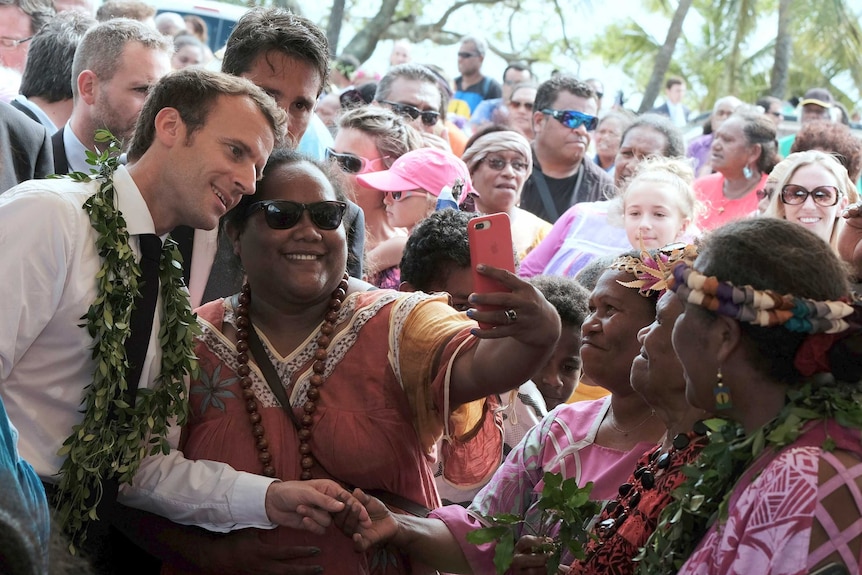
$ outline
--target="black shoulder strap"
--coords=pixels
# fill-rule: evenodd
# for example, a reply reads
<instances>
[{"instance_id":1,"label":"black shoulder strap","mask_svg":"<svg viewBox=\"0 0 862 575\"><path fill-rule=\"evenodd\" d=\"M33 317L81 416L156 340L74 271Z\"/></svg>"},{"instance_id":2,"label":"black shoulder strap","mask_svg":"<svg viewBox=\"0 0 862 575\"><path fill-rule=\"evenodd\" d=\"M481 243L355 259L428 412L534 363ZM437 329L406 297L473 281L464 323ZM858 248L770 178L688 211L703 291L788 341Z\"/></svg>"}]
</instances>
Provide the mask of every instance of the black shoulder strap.
<instances>
[{"instance_id":1,"label":"black shoulder strap","mask_svg":"<svg viewBox=\"0 0 862 575\"><path fill-rule=\"evenodd\" d=\"M543 206L551 221L555 221L559 218L559 214L554 203L546 181L541 171L534 169L532 173L533 179L539 192L540 198L542 202Z\"/></svg>"},{"instance_id":2,"label":"black shoulder strap","mask_svg":"<svg viewBox=\"0 0 862 575\"><path fill-rule=\"evenodd\" d=\"M288 415L296 428L300 429L301 425L291 407L285 390L280 378L266 353L254 327L250 322L248 340L249 349L271 390L281 404L283 409ZM377 489L364 490L368 494L379 499L388 506L397 508L408 514L421 517L426 517L430 514L431 510L415 502L397 494L388 491ZM350 486L346 482L336 479L340 483ZM235 295L233 305L237 304ZM327 471L330 476L336 477Z\"/></svg>"}]
</instances>

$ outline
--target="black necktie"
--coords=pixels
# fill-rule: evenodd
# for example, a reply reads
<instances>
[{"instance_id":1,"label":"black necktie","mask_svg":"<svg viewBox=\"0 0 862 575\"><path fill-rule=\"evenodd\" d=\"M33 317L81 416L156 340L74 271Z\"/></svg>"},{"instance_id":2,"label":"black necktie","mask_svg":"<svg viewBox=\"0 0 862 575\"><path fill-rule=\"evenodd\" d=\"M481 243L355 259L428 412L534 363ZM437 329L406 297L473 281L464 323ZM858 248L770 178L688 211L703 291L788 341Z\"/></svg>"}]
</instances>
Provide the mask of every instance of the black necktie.
<instances>
[{"instance_id":1,"label":"black necktie","mask_svg":"<svg viewBox=\"0 0 862 575\"><path fill-rule=\"evenodd\" d=\"M97 507L98 521L90 522L83 550L90 559L95 572L100 575L113 575L117 573L159 573L160 566L157 560L147 555L133 544L113 526L124 522L123 507L117 503L119 483L118 475L102 479L103 494ZM162 248L161 239L154 234L140 234L139 238L141 257L140 264L141 274L138 283L140 294L135 299L130 321L130 334L126 340L125 345L129 367L127 374L127 389L123 398L129 405L133 405L147 355L159 291L159 270ZM116 414L109 416L115 418Z\"/></svg>"},{"instance_id":2,"label":"black necktie","mask_svg":"<svg viewBox=\"0 0 862 575\"><path fill-rule=\"evenodd\" d=\"M130 326L131 332L125 344L129 366L129 370L127 374L128 396L126 400L130 405L134 404L135 395L141 378L144 363L147 356L148 348L159 291L159 265L161 256L162 244L160 238L154 234L140 234L139 238L142 257L140 261L141 276L139 280L139 296L135 299L134 308L131 315Z\"/></svg>"},{"instance_id":3,"label":"black necktie","mask_svg":"<svg viewBox=\"0 0 862 575\"><path fill-rule=\"evenodd\" d=\"M183 276L187 287L190 286L190 276L193 248L194 236L195 230L191 226L181 225L175 228L171 233L171 238L177 242L179 251L182 257Z\"/></svg>"}]
</instances>

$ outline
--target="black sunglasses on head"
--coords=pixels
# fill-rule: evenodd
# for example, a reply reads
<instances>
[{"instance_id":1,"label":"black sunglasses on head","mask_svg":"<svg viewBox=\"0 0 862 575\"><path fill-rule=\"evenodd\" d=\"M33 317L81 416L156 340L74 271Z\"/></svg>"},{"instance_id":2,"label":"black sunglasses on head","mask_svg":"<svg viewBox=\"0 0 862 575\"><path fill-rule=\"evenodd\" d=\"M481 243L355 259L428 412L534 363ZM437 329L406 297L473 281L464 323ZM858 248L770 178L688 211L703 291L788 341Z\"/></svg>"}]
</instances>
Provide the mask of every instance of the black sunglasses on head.
<instances>
[{"instance_id":1,"label":"black sunglasses on head","mask_svg":"<svg viewBox=\"0 0 862 575\"><path fill-rule=\"evenodd\" d=\"M440 115L439 112L433 111L422 111L414 106L385 100L379 100L380 103L390 106L394 112L404 117L408 117L412 120L418 119L421 115L422 123L427 126L434 126L438 121Z\"/></svg>"},{"instance_id":2,"label":"black sunglasses on head","mask_svg":"<svg viewBox=\"0 0 862 575\"><path fill-rule=\"evenodd\" d=\"M282 230L294 227L301 219L303 212L307 210L314 225L323 230L334 230L340 226L347 208L347 203L339 201L324 201L307 204L285 200L267 200L254 203L248 206L246 213L248 215L257 210L263 210L266 223L272 229Z\"/></svg>"}]
</instances>

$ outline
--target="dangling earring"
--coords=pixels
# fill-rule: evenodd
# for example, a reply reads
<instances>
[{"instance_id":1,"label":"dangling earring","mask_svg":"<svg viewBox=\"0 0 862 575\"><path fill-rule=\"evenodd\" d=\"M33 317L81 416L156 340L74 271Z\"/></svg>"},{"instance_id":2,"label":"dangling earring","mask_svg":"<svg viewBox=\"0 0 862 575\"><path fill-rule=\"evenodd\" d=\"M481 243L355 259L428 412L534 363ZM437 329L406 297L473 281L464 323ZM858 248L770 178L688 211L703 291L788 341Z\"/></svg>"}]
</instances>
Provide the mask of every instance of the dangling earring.
<instances>
[{"instance_id":1,"label":"dangling earring","mask_svg":"<svg viewBox=\"0 0 862 575\"><path fill-rule=\"evenodd\" d=\"M742 171L743 175L746 179L750 179L752 176L752 171L747 164L743 169Z\"/></svg>"},{"instance_id":2,"label":"dangling earring","mask_svg":"<svg viewBox=\"0 0 862 575\"><path fill-rule=\"evenodd\" d=\"M719 367L717 374L717 380L714 389L715 405L716 411L726 410L732 408L733 405L729 389L723 382L721 369Z\"/></svg>"}]
</instances>

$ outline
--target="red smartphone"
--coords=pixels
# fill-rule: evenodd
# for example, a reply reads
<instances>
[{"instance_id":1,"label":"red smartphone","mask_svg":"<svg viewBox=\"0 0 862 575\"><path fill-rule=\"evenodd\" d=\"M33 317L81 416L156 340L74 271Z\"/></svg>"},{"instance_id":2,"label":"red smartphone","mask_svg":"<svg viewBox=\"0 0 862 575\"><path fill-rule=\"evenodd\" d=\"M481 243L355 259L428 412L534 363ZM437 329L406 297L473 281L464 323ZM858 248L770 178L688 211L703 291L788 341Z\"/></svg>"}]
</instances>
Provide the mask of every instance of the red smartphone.
<instances>
[{"instance_id":1,"label":"red smartphone","mask_svg":"<svg viewBox=\"0 0 862 575\"><path fill-rule=\"evenodd\" d=\"M471 267L474 283L474 293L507 292L511 290L500 282L479 273L476 269L476 265L483 264L499 268L515 273L515 264L510 219L506 213L495 213L474 218L468 222L468 237L471 259ZM476 305L477 310L484 311L502 309L498 306ZM486 329L493 326L479 322L480 327Z\"/></svg>"}]
</instances>

